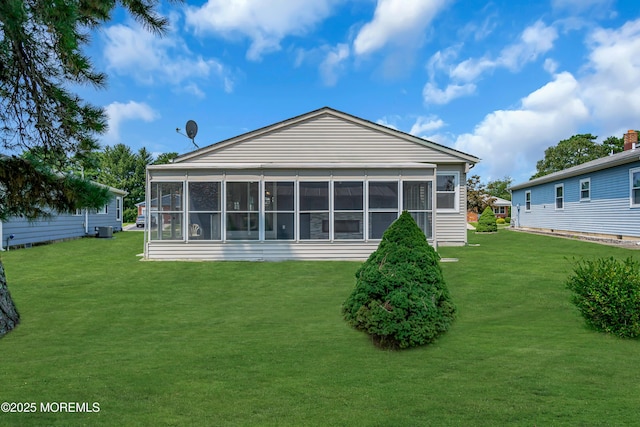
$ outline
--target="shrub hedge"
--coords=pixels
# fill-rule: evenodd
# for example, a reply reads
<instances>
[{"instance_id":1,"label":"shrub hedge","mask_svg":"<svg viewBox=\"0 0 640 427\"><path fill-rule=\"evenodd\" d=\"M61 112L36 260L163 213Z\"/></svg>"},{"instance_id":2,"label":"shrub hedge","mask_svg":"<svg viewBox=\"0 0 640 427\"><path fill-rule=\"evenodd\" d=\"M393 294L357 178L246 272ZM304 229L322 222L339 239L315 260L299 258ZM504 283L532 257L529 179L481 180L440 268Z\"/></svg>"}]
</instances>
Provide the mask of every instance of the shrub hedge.
<instances>
[{"instance_id":1,"label":"shrub hedge","mask_svg":"<svg viewBox=\"0 0 640 427\"><path fill-rule=\"evenodd\" d=\"M566 285L573 293L572 300L584 318L587 324L595 330L627 338L634 338L640 336L640 264L630 257L622 262L611 257L589 261L581 260L576 263L573 273L568 279Z\"/></svg>"}]
</instances>

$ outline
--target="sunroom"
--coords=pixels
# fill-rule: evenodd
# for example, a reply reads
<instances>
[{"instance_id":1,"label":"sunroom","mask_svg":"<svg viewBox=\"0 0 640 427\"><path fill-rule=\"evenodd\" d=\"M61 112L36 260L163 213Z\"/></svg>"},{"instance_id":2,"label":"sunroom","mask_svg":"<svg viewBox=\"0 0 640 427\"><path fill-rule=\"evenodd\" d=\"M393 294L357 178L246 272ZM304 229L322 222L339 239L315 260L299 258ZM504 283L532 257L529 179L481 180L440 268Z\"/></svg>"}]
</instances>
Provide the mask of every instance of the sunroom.
<instances>
[{"instance_id":1,"label":"sunroom","mask_svg":"<svg viewBox=\"0 0 640 427\"><path fill-rule=\"evenodd\" d=\"M149 217L145 231L145 259L245 260L326 259L365 260L377 247L385 230L405 210L411 214L432 245L445 244L459 245L466 243L466 174L478 158L326 107L183 155L170 164L149 166L147 170L146 206Z\"/></svg>"}]
</instances>

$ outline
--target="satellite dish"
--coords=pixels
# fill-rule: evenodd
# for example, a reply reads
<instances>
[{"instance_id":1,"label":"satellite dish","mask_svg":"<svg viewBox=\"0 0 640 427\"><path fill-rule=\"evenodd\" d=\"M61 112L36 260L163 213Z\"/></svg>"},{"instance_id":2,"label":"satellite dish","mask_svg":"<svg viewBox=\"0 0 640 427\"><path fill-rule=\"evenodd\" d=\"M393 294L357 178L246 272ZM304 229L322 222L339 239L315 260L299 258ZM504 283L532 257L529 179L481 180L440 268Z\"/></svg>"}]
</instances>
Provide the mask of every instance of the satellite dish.
<instances>
[{"instance_id":1,"label":"satellite dish","mask_svg":"<svg viewBox=\"0 0 640 427\"><path fill-rule=\"evenodd\" d=\"M198 148L199 148L195 141L194 140L195 137L198 132L198 124L192 120L189 120L185 126L185 128L187 131L187 135L193 144L194 145Z\"/></svg>"},{"instance_id":2,"label":"satellite dish","mask_svg":"<svg viewBox=\"0 0 640 427\"><path fill-rule=\"evenodd\" d=\"M198 129L197 123L196 122L192 120L188 120L185 127L187 135L190 139L194 139L197 133Z\"/></svg>"}]
</instances>

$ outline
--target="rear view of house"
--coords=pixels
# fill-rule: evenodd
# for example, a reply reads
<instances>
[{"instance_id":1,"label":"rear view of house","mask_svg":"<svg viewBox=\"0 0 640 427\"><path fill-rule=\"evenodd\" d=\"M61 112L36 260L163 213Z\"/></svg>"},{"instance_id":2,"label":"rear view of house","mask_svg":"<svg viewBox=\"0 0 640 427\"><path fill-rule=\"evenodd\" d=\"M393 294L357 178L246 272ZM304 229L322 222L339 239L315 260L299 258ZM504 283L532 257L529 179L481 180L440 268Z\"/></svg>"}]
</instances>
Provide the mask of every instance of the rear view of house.
<instances>
[{"instance_id":1,"label":"rear view of house","mask_svg":"<svg viewBox=\"0 0 640 427\"><path fill-rule=\"evenodd\" d=\"M329 108L323 108L177 157L172 164L149 165L147 172L145 242L145 258L152 259L260 260L265 259L366 259L376 248L386 228L405 210L409 211L432 244L466 244L466 173L479 160L475 157L393 129Z\"/></svg>"},{"instance_id":2,"label":"rear view of house","mask_svg":"<svg viewBox=\"0 0 640 427\"><path fill-rule=\"evenodd\" d=\"M557 172L511 187L512 195L512 226L534 230L563 232L614 239L640 239L640 151L636 147L638 140L638 131L630 130L625 136L624 151Z\"/></svg>"}]
</instances>

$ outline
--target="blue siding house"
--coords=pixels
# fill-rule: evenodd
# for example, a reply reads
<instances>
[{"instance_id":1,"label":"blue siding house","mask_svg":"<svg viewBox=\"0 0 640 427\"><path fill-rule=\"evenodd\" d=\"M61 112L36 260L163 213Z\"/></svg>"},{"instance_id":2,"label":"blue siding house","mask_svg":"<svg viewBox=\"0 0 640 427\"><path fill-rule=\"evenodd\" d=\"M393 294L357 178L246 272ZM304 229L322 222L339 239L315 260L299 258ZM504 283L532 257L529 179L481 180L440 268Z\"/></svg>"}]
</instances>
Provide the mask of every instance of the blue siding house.
<instances>
[{"instance_id":1,"label":"blue siding house","mask_svg":"<svg viewBox=\"0 0 640 427\"><path fill-rule=\"evenodd\" d=\"M621 152L541 177L511 187L512 195L512 226L526 229L549 232L565 233L613 239L640 240L640 149L636 149L637 139L637 131L629 131L625 136L625 150Z\"/></svg>"},{"instance_id":2,"label":"blue siding house","mask_svg":"<svg viewBox=\"0 0 640 427\"><path fill-rule=\"evenodd\" d=\"M21 247L35 244L96 235L99 227L110 227L113 232L122 231L123 205L123 198L127 195L125 191L109 187L112 197L109 203L99 210L79 210L73 214L55 214L51 217L32 221L18 217L12 217L4 222L0 222L0 251L9 247Z\"/></svg>"}]
</instances>

